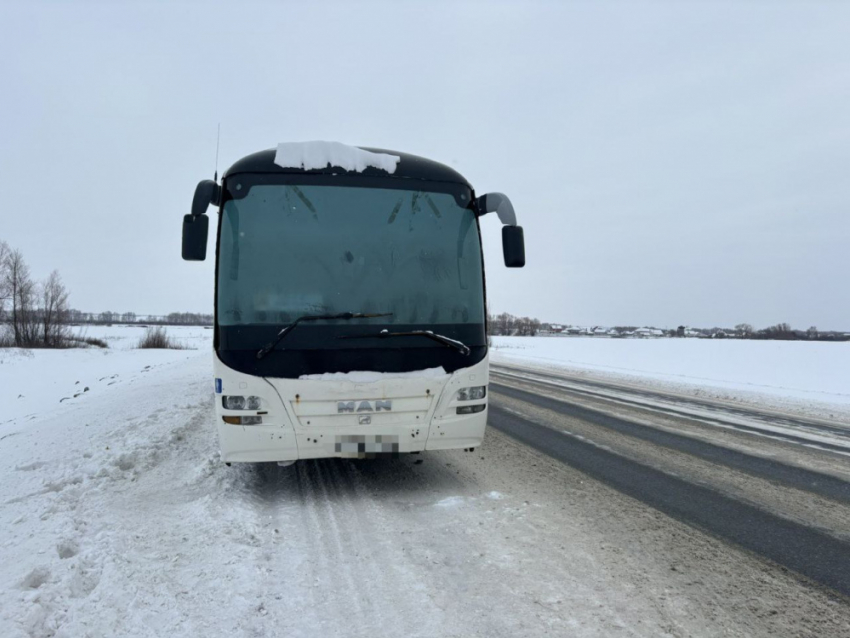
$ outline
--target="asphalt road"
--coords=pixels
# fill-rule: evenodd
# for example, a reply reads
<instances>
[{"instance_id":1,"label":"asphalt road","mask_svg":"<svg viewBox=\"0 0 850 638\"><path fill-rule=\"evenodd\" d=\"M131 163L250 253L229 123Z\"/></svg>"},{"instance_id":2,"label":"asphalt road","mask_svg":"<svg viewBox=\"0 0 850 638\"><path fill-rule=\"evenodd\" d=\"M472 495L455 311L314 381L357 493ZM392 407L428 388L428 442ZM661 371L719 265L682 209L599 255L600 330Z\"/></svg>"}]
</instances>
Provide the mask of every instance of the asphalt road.
<instances>
[{"instance_id":1,"label":"asphalt road","mask_svg":"<svg viewBox=\"0 0 850 638\"><path fill-rule=\"evenodd\" d=\"M491 374L490 426L605 484L669 516L800 575L811 584L850 597L850 425L799 417L628 386L622 386L549 372L494 365Z\"/></svg>"}]
</instances>

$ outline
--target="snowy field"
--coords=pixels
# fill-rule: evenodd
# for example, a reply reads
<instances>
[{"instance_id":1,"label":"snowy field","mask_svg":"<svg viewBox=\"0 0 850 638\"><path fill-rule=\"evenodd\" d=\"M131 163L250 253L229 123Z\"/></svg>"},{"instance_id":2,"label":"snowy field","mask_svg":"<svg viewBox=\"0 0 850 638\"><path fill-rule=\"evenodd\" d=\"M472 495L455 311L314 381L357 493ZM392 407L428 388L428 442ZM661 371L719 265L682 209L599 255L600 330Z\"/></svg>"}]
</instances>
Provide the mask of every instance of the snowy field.
<instances>
[{"instance_id":1,"label":"snowy field","mask_svg":"<svg viewBox=\"0 0 850 638\"><path fill-rule=\"evenodd\" d=\"M689 339L619 339L584 337L494 337L491 362L568 370L584 375L664 388L705 397L740 401L784 408L799 408L817 415L850 411L850 343Z\"/></svg>"},{"instance_id":2,"label":"snowy field","mask_svg":"<svg viewBox=\"0 0 850 638\"><path fill-rule=\"evenodd\" d=\"M701 635L709 625L732 636L740 628L721 595L692 595L669 567L668 559L697 581L724 583L737 592L750 587L761 567L742 554L730 555L713 540L699 541L683 526L659 522L638 506L490 431L483 447L472 454L454 451L370 463L319 461L265 471L220 464L212 425L211 329L167 328L188 350L134 350L143 329L118 327L90 329L88 335L107 339L111 348L24 352L0 349L0 454L0 637L227 636L405 635L409 636L628 635ZM556 339L498 339L495 359L556 365L709 384L780 386L843 400L847 376L846 345ZM797 585L757 577L774 589L755 595L767 605L779 605L771 595ZM801 618L821 615L821 607L791 610ZM613 561L606 558L610 547L632 548Z\"/></svg>"},{"instance_id":3,"label":"snowy field","mask_svg":"<svg viewBox=\"0 0 850 638\"><path fill-rule=\"evenodd\" d=\"M104 339L109 345L109 349L93 348L57 350L41 350L0 349L0 384L3 410L0 414L0 425L44 415L64 407L85 405L88 400L111 386L132 383L140 376L161 365L185 360L196 355L199 349L210 353L213 331L199 327L167 327L167 332L184 350L139 350L135 349L145 330L135 326L92 326L74 330L83 336Z\"/></svg>"},{"instance_id":4,"label":"snowy field","mask_svg":"<svg viewBox=\"0 0 850 638\"><path fill-rule=\"evenodd\" d=\"M720 605L716 600L696 611L687 593L635 598L634 573L663 582L670 574L667 564L623 561L601 570L586 549L597 546L600 525L574 513L596 488L572 474L555 488L540 484L561 468L544 462L495 433L476 455L455 451L362 463L336 460L300 463L288 468L225 467L218 458L212 415L210 331L169 328L169 333L200 349L179 351L135 350L138 328L91 329L90 336L106 336L112 349L2 354L2 405L20 405L0 423L0 521L0 637L11 638L258 636L517 636L567 632L581 636L611 635L641 624L651 633L672 623L698 629ZM627 508L615 502L610 517L612 534L637 534L615 518ZM561 484L579 492L566 498ZM539 548L558 548L556 561L550 553Z\"/></svg>"}]
</instances>

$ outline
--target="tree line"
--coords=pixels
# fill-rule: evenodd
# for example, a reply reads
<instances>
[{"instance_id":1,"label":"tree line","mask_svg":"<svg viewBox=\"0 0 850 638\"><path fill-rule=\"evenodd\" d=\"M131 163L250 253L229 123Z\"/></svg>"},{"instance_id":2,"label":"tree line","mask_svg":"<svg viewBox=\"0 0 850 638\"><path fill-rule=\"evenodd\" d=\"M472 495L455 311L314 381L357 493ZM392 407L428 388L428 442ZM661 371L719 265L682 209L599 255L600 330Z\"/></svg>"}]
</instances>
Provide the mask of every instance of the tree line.
<instances>
[{"instance_id":1,"label":"tree line","mask_svg":"<svg viewBox=\"0 0 850 638\"><path fill-rule=\"evenodd\" d=\"M810 326L807 330L793 329L789 323L779 323L756 331L752 325L744 323L735 326L736 333L742 338L751 339L796 340L839 341L848 340L845 333L830 331L821 331L815 326Z\"/></svg>"},{"instance_id":2,"label":"tree line","mask_svg":"<svg viewBox=\"0 0 850 638\"><path fill-rule=\"evenodd\" d=\"M85 312L71 308L68 313L68 321L73 324L111 324L115 323L130 324L193 325L213 325L213 315L208 313L180 312L174 312L164 315L138 314L134 312L115 312L111 311L95 312Z\"/></svg>"},{"instance_id":3,"label":"tree line","mask_svg":"<svg viewBox=\"0 0 850 638\"><path fill-rule=\"evenodd\" d=\"M70 335L67 325L68 301L69 295L56 269L43 281L34 280L21 252L11 248L5 241L0 241L0 319L3 323L0 327L0 345L23 347L63 347L70 341Z\"/></svg>"},{"instance_id":4,"label":"tree line","mask_svg":"<svg viewBox=\"0 0 850 638\"><path fill-rule=\"evenodd\" d=\"M58 271L54 270L46 279L39 281L34 279L21 251L10 247L5 241L0 240L0 347L43 348L61 348L85 345L105 345L102 341L72 334L71 326L82 324L110 324L115 323L173 325L213 325L213 314L185 312L175 312L164 315L138 315L134 312L119 313L110 311L89 314L69 307L69 294Z\"/></svg>"},{"instance_id":5,"label":"tree line","mask_svg":"<svg viewBox=\"0 0 850 638\"><path fill-rule=\"evenodd\" d=\"M517 317L508 313L501 313L501 314L488 316L488 334L492 336L536 336L541 328L541 323L537 318L523 317Z\"/></svg>"},{"instance_id":6,"label":"tree line","mask_svg":"<svg viewBox=\"0 0 850 638\"><path fill-rule=\"evenodd\" d=\"M731 328L716 327L712 328L690 328L683 326L671 329L651 329L657 336L672 337L727 338L771 340L850 341L850 334L838 331L821 331L814 325L805 330L793 329L789 323L780 323L758 330L748 323L741 323ZM639 333L644 329L635 326L615 326L611 328L600 329L596 327L574 330L573 326L541 322L535 318L514 316L508 313L503 313L496 315L488 314L488 336L535 336L539 333L548 334L553 331L576 334L628 337L629 336L647 336Z\"/></svg>"}]
</instances>

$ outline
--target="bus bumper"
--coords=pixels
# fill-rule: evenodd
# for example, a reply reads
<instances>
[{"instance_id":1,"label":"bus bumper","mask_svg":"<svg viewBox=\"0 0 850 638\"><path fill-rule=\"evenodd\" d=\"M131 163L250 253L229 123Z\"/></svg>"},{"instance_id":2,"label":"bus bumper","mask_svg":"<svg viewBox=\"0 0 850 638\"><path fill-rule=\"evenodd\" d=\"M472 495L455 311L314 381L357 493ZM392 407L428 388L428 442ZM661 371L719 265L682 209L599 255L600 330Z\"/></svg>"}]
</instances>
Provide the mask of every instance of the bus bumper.
<instances>
[{"instance_id":1,"label":"bus bumper","mask_svg":"<svg viewBox=\"0 0 850 638\"><path fill-rule=\"evenodd\" d=\"M216 379L216 420L222 460L226 462L271 462L333 457L342 458L367 458L432 450L465 449L481 446L485 432L488 398L459 402L458 390L463 387L488 385L488 362L486 358L474 366L435 378L391 378L371 383L339 381L264 378L247 375L224 366L216 355L214 364ZM224 396L243 395L261 403L256 410L229 410L224 408ZM226 422L244 415L253 420L260 416L261 423L254 425ZM456 414L470 405L480 405L483 411L470 414Z\"/></svg>"}]
</instances>

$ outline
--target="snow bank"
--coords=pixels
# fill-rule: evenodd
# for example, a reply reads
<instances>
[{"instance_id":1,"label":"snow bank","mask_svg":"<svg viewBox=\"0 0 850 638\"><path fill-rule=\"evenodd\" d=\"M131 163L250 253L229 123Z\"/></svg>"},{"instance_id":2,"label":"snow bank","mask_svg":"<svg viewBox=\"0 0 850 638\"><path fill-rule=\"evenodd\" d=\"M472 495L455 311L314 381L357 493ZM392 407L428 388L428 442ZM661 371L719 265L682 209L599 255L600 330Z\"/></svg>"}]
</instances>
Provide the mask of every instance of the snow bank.
<instances>
[{"instance_id":1,"label":"snow bank","mask_svg":"<svg viewBox=\"0 0 850 638\"><path fill-rule=\"evenodd\" d=\"M145 333L143 328L132 326L93 326L82 331L85 336L103 339L110 345L108 349L95 348L54 350L5 348L0 350L0 400L3 406L0 425L26 421L61 408L80 404L116 385L127 384L163 365L185 361L201 352L211 353L212 331L199 327L167 327L168 334L188 350L137 350L138 339Z\"/></svg>"},{"instance_id":2,"label":"snow bank","mask_svg":"<svg viewBox=\"0 0 850 638\"><path fill-rule=\"evenodd\" d=\"M386 373L366 371L354 371L347 373L331 373L303 375L298 378L301 380L346 381L357 383L371 383L393 379L413 379L417 378L426 379L440 378L447 375L446 371L441 367L437 367L416 371L397 373Z\"/></svg>"},{"instance_id":3,"label":"snow bank","mask_svg":"<svg viewBox=\"0 0 850 638\"><path fill-rule=\"evenodd\" d=\"M282 143L278 145L274 162L278 165L285 168L303 168L304 170L321 169L328 167L338 167L348 171L361 172L371 166L385 171L391 174L395 172L400 157L382 153L375 153L337 142L313 141L300 143Z\"/></svg>"},{"instance_id":4,"label":"snow bank","mask_svg":"<svg viewBox=\"0 0 850 638\"><path fill-rule=\"evenodd\" d=\"M494 337L492 355L493 363L527 363L539 366L588 371L608 376L635 377L665 385L722 389L733 394L747 392L770 396L775 400L815 401L825 403L850 405L850 343L736 340L678 339L619 339L556 337Z\"/></svg>"},{"instance_id":5,"label":"snow bank","mask_svg":"<svg viewBox=\"0 0 850 638\"><path fill-rule=\"evenodd\" d=\"M9 392L41 393L44 398L23 418L0 424L0 448L5 460L0 469L0 507L4 507L0 558L0 635L4 638L100 636L202 635L199 627L175 634L178 593L139 603L139 596L157 595L161 582L175 577L180 549L165 549L169 540L187 547L191 527L201 528L187 496L178 517L166 513L162 495L144 486L146 481L158 481L164 494L188 493L183 475L160 475L163 464L169 461L190 469L213 454L211 359L208 351L136 350L74 350L33 352L9 365L13 374L3 369L3 404ZM62 383L75 377L90 385L91 390L70 401L54 402ZM189 449L186 441L199 435L206 448ZM142 529L138 523L146 519L157 520L156 527ZM202 538L218 538L210 528L202 528ZM181 517L188 523L175 536ZM122 371L113 379L105 376L116 369Z\"/></svg>"}]
</instances>

